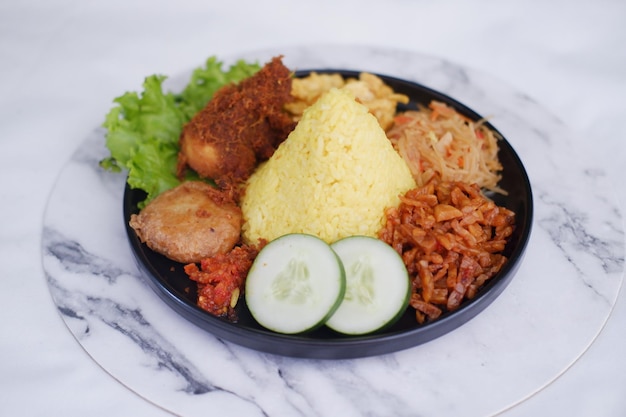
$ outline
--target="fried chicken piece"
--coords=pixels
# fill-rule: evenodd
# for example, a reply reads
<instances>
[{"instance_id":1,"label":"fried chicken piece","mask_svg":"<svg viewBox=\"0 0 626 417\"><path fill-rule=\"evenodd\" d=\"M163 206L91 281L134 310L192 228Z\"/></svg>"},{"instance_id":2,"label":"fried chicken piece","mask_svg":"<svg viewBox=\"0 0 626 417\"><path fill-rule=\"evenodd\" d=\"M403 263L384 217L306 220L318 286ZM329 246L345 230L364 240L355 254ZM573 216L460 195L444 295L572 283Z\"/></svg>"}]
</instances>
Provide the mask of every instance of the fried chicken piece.
<instances>
[{"instance_id":1,"label":"fried chicken piece","mask_svg":"<svg viewBox=\"0 0 626 417\"><path fill-rule=\"evenodd\" d=\"M291 88L292 82L290 70L282 64L282 57L275 57L253 76L236 85L227 85L218 90L210 102L184 126L180 139L180 148L178 166L179 175L182 175L187 166L193 169L202 177L211 178L222 188L242 183L247 179L259 162L268 159L279 145L295 127L295 123L283 109L284 104L291 100Z\"/></svg>"},{"instance_id":2,"label":"fried chicken piece","mask_svg":"<svg viewBox=\"0 0 626 417\"><path fill-rule=\"evenodd\" d=\"M239 241L242 222L242 214L240 209L234 202L232 196L201 181L188 181L159 195L153 200L138 214L132 215L129 224L134 229L141 241L146 243L149 248L175 261L183 263L199 262L205 258L228 252Z\"/></svg>"}]
</instances>

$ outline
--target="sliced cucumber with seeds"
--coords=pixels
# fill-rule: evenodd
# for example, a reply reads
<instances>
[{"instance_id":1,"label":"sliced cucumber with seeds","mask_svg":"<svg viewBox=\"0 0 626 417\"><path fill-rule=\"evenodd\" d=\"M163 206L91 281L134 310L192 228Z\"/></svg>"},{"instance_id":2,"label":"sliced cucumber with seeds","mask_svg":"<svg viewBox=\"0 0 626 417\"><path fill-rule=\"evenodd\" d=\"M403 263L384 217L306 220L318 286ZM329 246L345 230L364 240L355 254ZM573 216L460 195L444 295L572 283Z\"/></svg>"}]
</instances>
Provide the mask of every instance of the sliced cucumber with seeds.
<instances>
[{"instance_id":1,"label":"sliced cucumber with seeds","mask_svg":"<svg viewBox=\"0 0 626 417\"><path fill-rule=\"evenodd\" d=\"M245 300L252 315L259 324L272 331L287 334L295 334L310 331L322 326L336 310L343 299L346 287L346 281L343 266L337 255L326 242L314 236L306 234L289 234L271 241L258 254L247 276L245 288Z\"/></svg>"},{"instance_id":2,"label":"sliced cucumber with seeds","mask_svg":"<svg viewBox=\"0 0 626 417\"><path fill-rule=\"evenodd\" d=\"M336 241L331 246L341 260L345 269L347 286L343 301L337 310L326 323L329 328L341 333L351 335L358 335L370 333L384 328L396 322L404 313L409 303L411 286L406 266L398 253L390 246L381 240L364 236L353 236Z\"/></svg>"}]
</instances>

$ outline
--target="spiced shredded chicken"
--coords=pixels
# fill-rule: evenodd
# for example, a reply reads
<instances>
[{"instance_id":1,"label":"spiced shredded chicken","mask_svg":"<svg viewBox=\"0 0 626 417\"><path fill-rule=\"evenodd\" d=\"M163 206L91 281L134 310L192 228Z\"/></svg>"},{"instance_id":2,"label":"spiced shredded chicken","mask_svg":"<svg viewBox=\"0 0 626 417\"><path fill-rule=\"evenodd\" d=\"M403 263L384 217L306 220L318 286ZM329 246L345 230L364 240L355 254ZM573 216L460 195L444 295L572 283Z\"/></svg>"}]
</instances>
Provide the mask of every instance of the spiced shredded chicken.
<instances>
[{"instance_id":1,"label":"spiced shredded chicken","mask_svg":"<svg viewBox=\"0 0 626 417\"><path fill-rule=\"evenodd\" d=\"M402 196L400 206L386 210L386 223L379 233L379 238L389 244L402 256L412 281L412 293L410 304L416 311L416 319L420 323L436 319L443 313L457 309L465 299L472 299L479 289L500 270L507 260L502 252L515 227L515 216L512 211L497 205L482 194L478 185L452 181L441 181L435 178L420 188L412 189Z\"/></svg>"}]
</instances>

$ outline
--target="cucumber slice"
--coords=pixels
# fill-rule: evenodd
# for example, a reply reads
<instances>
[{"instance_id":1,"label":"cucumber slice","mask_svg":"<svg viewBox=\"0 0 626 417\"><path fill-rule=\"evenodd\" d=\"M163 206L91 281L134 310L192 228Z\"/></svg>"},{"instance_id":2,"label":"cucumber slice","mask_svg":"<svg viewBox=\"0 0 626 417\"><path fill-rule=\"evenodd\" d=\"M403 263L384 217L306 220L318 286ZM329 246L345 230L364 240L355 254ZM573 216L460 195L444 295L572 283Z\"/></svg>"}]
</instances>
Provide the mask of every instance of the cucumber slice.
<instances>
[{"instance_id":1,"label":"cucumber slice","mask_svg":"<svg viewBox=\"0 0 626 417\"><path fill-rule=\"evenodd\" d=\"M346 283L343 266L337 255L326 242L314 236L306 234L288 234L271 241L258 254L247 276L245 288L245 300L252 315L259 324L272 331L287 334L295 334L310 331L322 326L336 310L341 302L345 293Z\"/></svg>"},{"instance_id":2,"label":"cucumber slice","mask_svg":"<svg viewBox=\"0 0 626 417\"><path fill-rule=\"evenodd\" d=\"M406 310L410 299L411 288L410 281L406 267L400 255L390 246L381 240L364 236L352 236L340 240L330 245L340 258L345 268L347 286L344 298L340 306L326 324L330 328L341 333L351 335L358 335L370 333L384 328L396 322Z\"/></svg>"}]
</instances>

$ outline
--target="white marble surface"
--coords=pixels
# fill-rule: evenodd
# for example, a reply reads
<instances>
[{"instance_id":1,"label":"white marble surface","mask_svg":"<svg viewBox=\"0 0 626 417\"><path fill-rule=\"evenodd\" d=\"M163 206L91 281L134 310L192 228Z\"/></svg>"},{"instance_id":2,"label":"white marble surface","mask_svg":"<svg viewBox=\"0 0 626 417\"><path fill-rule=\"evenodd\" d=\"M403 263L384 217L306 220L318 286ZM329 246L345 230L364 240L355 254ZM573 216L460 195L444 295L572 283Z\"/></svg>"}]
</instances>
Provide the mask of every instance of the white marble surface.
<instances>
[{"instance_id":1,"label":"white marble surface","mask_svg":"<svg viewBox=\"0 0 626 417\"><path fill-rule=\"evenodd\" d=\"M309 10L287 1L225 3L217 5L200 2L11 2L0 6L0 152L4 199L0 250L5 285L1 293L0 413L7 415L130 415L169 415L164 409L191 416L202 406L236 415L334 415L339 411L348 415L489 415L531 396L502 415L622 415L625 411L626 361L623 356L626 298L618 290L624 263L623 211L615 203L625 201L620 169L626 159L623 124L626 62L624 22L626 7L619 2L493 2L357 1L316 2ZM88 167L99 149L81 147L102 119L115 95L138 86L145 75L156 72L175 75L198 65L209 54L227 55L268 48L280 49L321 42L362 45L368 52L398 48L447 63L439 75L432 71L429 81L482 112L494 112L510 132L529 132L511 139L527 166L542 209L525 265L505 295L469 325L483 331L491 320L520 326L490 329L488 348L482 350L489 373L472 363L459 368L426 366L426 374L416 367L399 366L419 354L436 359L435 345L447 347L453 362L463 355L458 345L472 334L465 326L442 341L387 357L347 363L315 363L266 356L220 343L180 322L147 295L134 275L113 210L118 210L119 179L102 177ZM111 286L121 285L127 296L115 299L117 305L159 320L148 332L136 319L121 322L129 332L109 332L121 316L110 308L79 305L80 297L54 295L92 313L74 320L58 313L44 271L71 271L74 278L94 274L103 278L98 287L73 281L71 294L106 293ZM60 235L41 235L45 223L63 232L62 242L80 241L80 247L59 246L71 254L91 255L54 264L54 256L42 259L41 247ZM533 295L552 303L532 326L528 313L541 304L512 296ZM525 283L538 281L539 274L554 276L550 294L531 291ZM178 344L178 334L208 344L213 363L190 344ZM93 221L113 242L85 232ZM66 213L54 210L78 198L80 203ZM507 317L503 304L507 299L520 314ZM90 187L62 189L70 180ZM538 340L550 325L555 325L548 340ZM521 361L528 372L516 372L512 363ZM188 395L195 389L212 391L209 395ZM421 381L418 394L407 389L416 381ZM426 375L437 385L425 387ZM90 196L96 188L104 197Z\"/></svg>"}]
</instances>

